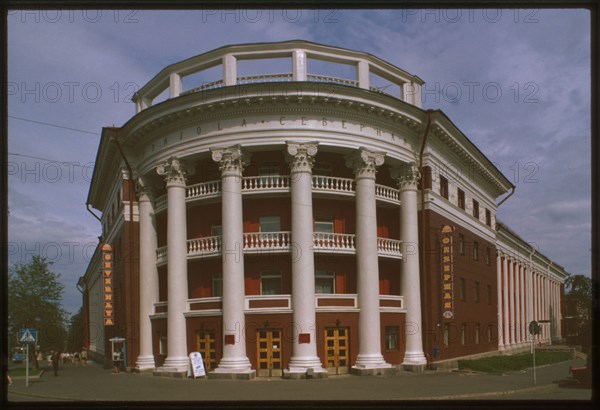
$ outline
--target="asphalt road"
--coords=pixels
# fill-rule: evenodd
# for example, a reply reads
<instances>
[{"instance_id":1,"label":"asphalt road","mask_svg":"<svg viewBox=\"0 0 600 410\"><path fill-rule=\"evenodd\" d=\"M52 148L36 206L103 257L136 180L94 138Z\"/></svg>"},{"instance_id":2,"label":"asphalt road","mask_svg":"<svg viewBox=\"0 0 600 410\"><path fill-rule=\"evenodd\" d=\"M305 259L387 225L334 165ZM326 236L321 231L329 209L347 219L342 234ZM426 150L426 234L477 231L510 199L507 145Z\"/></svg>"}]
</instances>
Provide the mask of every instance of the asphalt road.
<instances>
[{"instance_id":1,"label":"asphalt road","mask_svg":"<svg viewBox=\"0 0 600 410\"><path fill-rule=\"evenodd\" d=\"M15 379L7 391L8 403L49 401L90 402L198 402L223 401L231 403L239 401L292 401L299 403L309 400L324 401L376 401L471 400L590 400L592 396L591 388L583 388L568 378L568 366L580 366L584 364L581 359L569 361L537 368L537 386L533 385L532 369L501 375L478 373L428 371L419 374L404 372L388 376L360 376L345 375L316 380L294 380L258 378L247 381L192 379L176 379L129 373L116 374L95 364L77 367L71 364L61 366L58 377L54 376L51 367L37 380L32 380L30 386L25 388L25 379Z\"/></svg>"}]
</instances>

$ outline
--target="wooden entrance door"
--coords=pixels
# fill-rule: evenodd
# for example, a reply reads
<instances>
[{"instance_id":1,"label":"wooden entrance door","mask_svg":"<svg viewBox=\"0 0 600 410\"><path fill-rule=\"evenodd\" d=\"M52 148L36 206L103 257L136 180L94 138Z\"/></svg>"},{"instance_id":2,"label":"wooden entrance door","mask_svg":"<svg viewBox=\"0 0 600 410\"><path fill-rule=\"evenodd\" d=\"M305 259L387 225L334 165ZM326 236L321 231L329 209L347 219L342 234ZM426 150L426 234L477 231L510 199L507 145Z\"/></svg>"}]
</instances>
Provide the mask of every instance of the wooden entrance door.
<instances>
[{"instance_id":1,"label":"wooden entrance door","mask_svg":"<svg viewBox=\"0 0 600 410\"><path fill-rule=\"evenodd\" d=\"M257 376L262 377L282 377L282 333L281 329L261 329L257 331Z\"/></svg>"},{"instance_id":2,"label":"wooden entrance door","mask_svg":"<svg viewBox=\"0 0 600 410\"><path fill-rule=\"evenodd\" d=\"M324 331L325 346L326 366L329 374L344 374L348 373L349 365L349 329L345 327L337 327L335 328L326 328Z\"/></svg>"},{"instance_id":3,"label":"wooden entrance door","mask_svg":"<svg viewBox=\"0 0 600 410\"><path fill-rule=\"evenodd\" d=\"M214 369L216 361L215 346L215 337L213 333L206 333L199 330L196 335L196 345L197 351L201 353L204 363L206 373L207 372Z\"/></svg>"}]
</instances>

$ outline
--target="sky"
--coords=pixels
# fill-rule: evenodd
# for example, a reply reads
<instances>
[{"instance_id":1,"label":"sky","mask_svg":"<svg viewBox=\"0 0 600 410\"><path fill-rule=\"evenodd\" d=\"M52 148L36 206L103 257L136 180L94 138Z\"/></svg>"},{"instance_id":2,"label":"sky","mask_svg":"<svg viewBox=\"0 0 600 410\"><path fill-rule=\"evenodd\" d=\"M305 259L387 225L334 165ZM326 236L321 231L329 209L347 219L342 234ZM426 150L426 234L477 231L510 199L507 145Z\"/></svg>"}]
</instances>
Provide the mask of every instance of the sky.
<instances>
[{"instance_id":1,"label":"sky","mask_svg":"<svg viewBox=\"0 0 600 410\"><path fill-rule=\"evenodd\" d=\"M79 277L83 276L101 233L100 224L85 208L102 126L121 126L136 113L130 96L165 66L225 45L299 39L371 53L423 79L422 106L442 110L517 188L514 195L498 208L498 218L538 250L573 274L591 275L590 19L588 10L489 9L435 10L263 10L208 10L186 11L116 10L9 11L8 19L8 146L9 263L26 263L34 254L47 257L65 285L64 308L75 314L81 305L81 295L75 287Z\"/></svg>"}]
</instances>

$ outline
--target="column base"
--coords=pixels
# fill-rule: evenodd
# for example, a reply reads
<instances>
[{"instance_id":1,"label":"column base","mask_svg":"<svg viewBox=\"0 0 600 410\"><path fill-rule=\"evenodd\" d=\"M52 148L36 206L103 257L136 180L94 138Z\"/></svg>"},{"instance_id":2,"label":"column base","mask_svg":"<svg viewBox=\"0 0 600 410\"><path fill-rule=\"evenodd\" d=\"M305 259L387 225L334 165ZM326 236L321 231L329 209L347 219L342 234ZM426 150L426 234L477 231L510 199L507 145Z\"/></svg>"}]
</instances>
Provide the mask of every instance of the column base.
<instances>
[{"instance_id":1,"label":"column base","mask_svg":"<svg viewBox=\"0 0 600 410\"><path fill-rule=\"evenodd\" d=\"M362 376L374 376L381 375L396 374L396 367L387 363L382 364L384 365L364 367L358 365L352 366L351 371L351 375Z\"/></svg>"},{"instance_id":2,"label":"column base","mask_svg":"<svg viewBox=\"0 0 600 410\"><path fill-rule=\"evenodd\" d=\"M401 366L402 370L410 372L419 373L421 373L425 371L427 366L426 364L407 364L403 363Z\"/></svg>"},{"instance_id":3,"label":"column base","mask_svg":"<svg viewBox=\"0 0 600 410\"><path fill-rule=\"evenodd\" d=\"M322 366L322 364L319 358L315 356L306 356L302 357L296 356L298 357L292 357L288 367L290 372L305 372L309 369L312 369L316 372L327 371Z\"/></svg>"},{"instance_id":4,"label":"column base","mask_svg":"<svg viewBox=\"0 0 600 410\"><path fill-rule=\"evenodd\" d=\"M427 364L427 360L423 352L417 352L419 351L415 352L405 352L404 359L404 360L402 364L404 366L426 366Z\"/></svg>"},{"instance_id":5,"label":"column base","mask_svg":"<svg viewBox=\"0 0 600 410\"><path fill-rule=\"evenodd\" d=\"M143 356L139 355L136 361L136 366L134 370L135 372L140 373L149 373L153 372L156 368L154 358L153 356Z\"/></svg>"},{"instance_id":6,"label":"column base","mask_svg":"<svg viewBox=\"0 0 600 410\"><path fill-rule=\"evenodd\" d=\"M153 373L155 376L176 377L180 377L187 378L188 371L190 366L188 357L184 356L180 357L167 357L162 367L156 369Z\"/></svg>"},{"instance_id":7,"label":"column base","mask_svg":"<svg viewBox=\"0 0 600 410\"><path fill-rule=\"evenodd\" d=\"M283 370L283 379L293 379L297 380L302 379L323 379L328 377L328 370L321 368L297 368L293 369L287 369Z\"/></svg>"}]
</instances>

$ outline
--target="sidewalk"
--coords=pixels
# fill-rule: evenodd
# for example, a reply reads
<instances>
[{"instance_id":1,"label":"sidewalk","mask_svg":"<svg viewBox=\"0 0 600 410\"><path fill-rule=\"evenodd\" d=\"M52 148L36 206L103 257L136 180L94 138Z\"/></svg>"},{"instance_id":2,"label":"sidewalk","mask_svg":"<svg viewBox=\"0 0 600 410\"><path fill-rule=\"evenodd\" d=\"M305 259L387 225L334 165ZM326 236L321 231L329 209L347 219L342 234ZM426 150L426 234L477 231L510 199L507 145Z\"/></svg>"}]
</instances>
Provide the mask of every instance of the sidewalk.
<instances>
[{"instance_id":1,"label":"sidewalk","mask_svg":"<svg viewBox=\"0 0 600 410\"><path fill-rule=\"evenodd\" d=\"M591 400L591 389L585 389L568 383L568 366L580 366L585 364L580 358L537 368L537 386L533 386L533 369L502 375L494 375L479 373L426 371L420 374L404 372L397 375L387 376L362 377L347 375L317 380L292 380L259 378L248 381L167 378L131 373L116 374L95 364L79 367L69 364L61 367L57 377L48 371L37 381L33 381L27 389L24 380L16 380L8 389L8 402L41 401L183 401L294 400L337 400L402 400L465 400L516 399Z\"/></svg>"}]
</instances>

